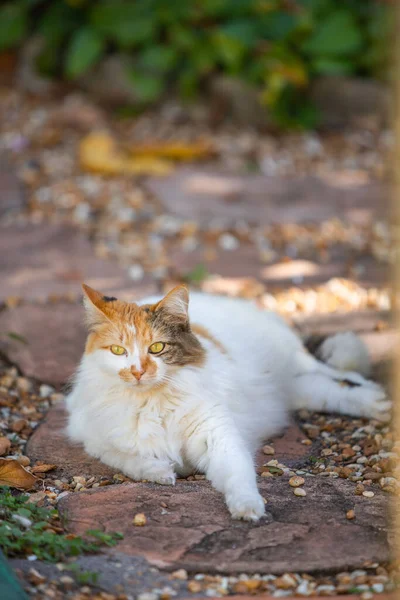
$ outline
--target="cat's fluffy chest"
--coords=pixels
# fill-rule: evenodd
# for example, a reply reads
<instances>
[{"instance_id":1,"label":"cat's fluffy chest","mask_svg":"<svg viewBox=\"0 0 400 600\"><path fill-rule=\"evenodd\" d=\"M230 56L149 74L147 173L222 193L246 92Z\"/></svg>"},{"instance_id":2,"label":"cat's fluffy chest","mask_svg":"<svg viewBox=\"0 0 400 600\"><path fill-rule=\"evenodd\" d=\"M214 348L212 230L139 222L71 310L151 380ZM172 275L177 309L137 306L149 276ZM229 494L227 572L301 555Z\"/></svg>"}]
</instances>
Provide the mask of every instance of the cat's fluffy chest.
<instances>
[{"instance_id":1,"label":"cat's fluffy chest","mask_svg":"<svg viewBox=\"0 0 400 600\"><path fill-rule=\"evenodd\" d=\"M172 461L178 464L183 464L182 449L183 444L181 426L185 419L185 402L176 394L165 389L159 393L139 396L124 390L119 393L115 391L104 394L104 399L103 409L99 412L97 403L88 422L105 432L104 442L111 447L117 442L119 448L131 453L141 456L154 456Z\"/></svg>"}]
</instances>

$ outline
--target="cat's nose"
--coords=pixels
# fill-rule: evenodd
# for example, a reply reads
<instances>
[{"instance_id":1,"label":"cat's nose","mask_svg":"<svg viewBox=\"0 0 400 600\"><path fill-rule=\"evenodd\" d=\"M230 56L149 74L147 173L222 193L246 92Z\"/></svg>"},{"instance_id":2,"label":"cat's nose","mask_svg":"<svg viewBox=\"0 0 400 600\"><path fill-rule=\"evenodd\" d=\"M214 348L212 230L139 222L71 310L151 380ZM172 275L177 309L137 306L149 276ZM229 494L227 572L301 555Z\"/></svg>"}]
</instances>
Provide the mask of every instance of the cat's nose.
<instances>
[{"instance_id":1,"label":"cat's nose","mask_svg":"<svg viewBox=\"0 0 400 600\"><path fill-rule=\"evenodd\" d=\"M132 366L131 368L131 372L134 377L139 381L144 373L145 373L145 370L141 369L139 370Z\"/></svg>"}]
</instances>

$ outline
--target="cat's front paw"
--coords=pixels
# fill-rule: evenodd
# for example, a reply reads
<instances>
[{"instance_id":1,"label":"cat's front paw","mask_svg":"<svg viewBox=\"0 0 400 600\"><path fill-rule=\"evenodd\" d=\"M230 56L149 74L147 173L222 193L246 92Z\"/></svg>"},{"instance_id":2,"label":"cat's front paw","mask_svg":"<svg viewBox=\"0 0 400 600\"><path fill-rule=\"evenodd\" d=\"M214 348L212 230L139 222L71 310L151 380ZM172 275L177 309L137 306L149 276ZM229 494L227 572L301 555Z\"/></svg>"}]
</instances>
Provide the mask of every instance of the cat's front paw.
<instances>
[{"instance_id":1,"label":"cat's front paw","mask_svg":"<svg viewBox=\"0 0 400 600\"><path fill-rule=\"evenodd\" d=\"M248 521L258 521L265 513L265 504L263 499L259 493L238 493L236 494L232 494L227 497L227 504L231 514L234 519L240 519Z\"/></svg>"},{"instance_id":2,"label":"cat's front paw","mask_svg":"<svg viewBox=\"0 0 400 600\"><path fill-rule=\"evenodd\" d=\"M164 468L159 469L155 468L144 474L144 478L145 480L160 484L160 485L171 486L175 485L176 481L176 476L172 469L168 468L162 469Z\"/></svg>"}]
</instances>

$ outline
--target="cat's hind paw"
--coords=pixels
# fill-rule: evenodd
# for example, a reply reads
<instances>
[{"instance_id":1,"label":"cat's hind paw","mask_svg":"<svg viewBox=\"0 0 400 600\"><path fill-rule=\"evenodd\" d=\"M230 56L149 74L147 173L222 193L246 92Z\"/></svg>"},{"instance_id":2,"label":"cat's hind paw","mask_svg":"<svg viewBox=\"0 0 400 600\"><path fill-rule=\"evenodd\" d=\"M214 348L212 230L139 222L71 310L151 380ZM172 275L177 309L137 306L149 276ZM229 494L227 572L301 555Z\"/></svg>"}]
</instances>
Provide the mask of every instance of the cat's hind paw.
<instances>
[{"instance_id":1,"label":"cat's hind paw","mask_svg":"<svg viewBox=\"0 0 400 600\"><path fill-rule=\"evenodd\" d=\"M249 494L243 493L227 496L227 502L229 510L233 518L248 521L258 521L265 513L265 504L263 499L260 494L256 493Z\"/></svg>"},{"instance_id":2,"label":"cat's hind paw","mask_svg":"<svg viewBox=\"0 0 400 600\"><path fill-rule=\"evenodd\" d=\"M388 398L384 389L375 383L375 387L360 386L352 389L351 400L352 410L354 415L378 420L382 422L386 422L390 421L391 417L392 402Z\"/></svg>"}]
</instances>

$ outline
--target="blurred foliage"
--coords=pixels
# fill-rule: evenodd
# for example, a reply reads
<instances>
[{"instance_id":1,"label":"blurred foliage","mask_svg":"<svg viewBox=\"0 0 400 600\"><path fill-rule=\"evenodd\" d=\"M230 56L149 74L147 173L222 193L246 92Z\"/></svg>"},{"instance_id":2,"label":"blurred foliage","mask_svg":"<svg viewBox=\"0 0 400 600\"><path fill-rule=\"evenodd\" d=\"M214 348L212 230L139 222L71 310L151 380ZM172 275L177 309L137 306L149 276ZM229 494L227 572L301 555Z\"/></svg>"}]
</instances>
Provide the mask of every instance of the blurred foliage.
<instances>
[{"instance_id":1,"label":"blurred foliage","mask_svg":"<svg viewBox=\"0 0 400 600\"><path fill-rule=\"evenodd\" d=\"M61 72L68 79L76 79L108 53L128 53L132 59L129 75L139 99L144 105L158 100L167 89L176 86L185 98L194 97L212 74L219 73L241 78L259 87L263 101L281 125L310 126L315 118L313 108L307 104L305 92L311 79L318 75L354 74L381 77L387 61L391 19L389 0L15 0L0 3L0 50L18 46L33 32L41 34L45 40L45 47L38 62L41 70L48 75L59 76Z\"/></svg>"}]
</instances>

